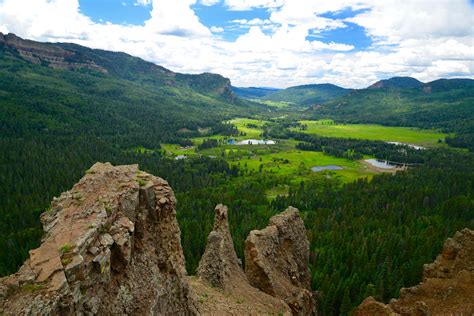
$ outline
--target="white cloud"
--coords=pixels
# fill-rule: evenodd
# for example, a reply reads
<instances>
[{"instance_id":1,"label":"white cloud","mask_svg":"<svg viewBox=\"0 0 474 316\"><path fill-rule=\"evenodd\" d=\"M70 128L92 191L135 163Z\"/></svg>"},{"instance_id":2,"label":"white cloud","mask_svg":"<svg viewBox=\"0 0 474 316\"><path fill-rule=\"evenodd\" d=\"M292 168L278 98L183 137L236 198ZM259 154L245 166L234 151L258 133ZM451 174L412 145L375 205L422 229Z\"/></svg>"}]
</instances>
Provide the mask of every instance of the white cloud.
<instances>
[{"instance_id":1,"label":"white cloud","mask_svg":"<svg viewBox=\"0 0 474 316\"><path fill-rule=\"evenodd\" d=\"M153 6L151 13L151 19L145 22L145 27L156 33L168 35L205 37L210 36L210 32L199 20L195 13L190 6L196 3L196 0L175 0L171 6L167 0L152 0Z\"/></svg>"},{"instance_id":2,"label":"white cloud","mask_svg":"<svg viewBox=\"0 0 474 316\"><path fill-rule=\"evenodd\" d=\"M199 3L206 6L211 6L215 5L221 1L219 0L200 0Z\"/></svg>"},{"instance_id":3,"label":"white cloud","mask_svg":"<svg viewBox=\"0 0 474 316\"><path fill-rule=\"evenodd\" d=\"M137 1L133 4L138 5L146 6L151 4L152 0L135 0Z\"/></svg>"},{"instance_id":4,"label":"white cloud","mask_svg":"<svg viewBox=\"0 0 474 316\"><path fill-rule=\"evenodd\" d=\"M214 33L221 33L225 31L223 27L212 26L210 29L211 32Z\"/></svg>"},{"instance_id":5,"label":"white cloud","mask_svg":"<svg viewBox=\"0 0 474 316\"><path fill-rule=\"evenodd\" d=\"M284 0L225 0L225 5L231 10L239 11L243 11L250 10L256 8L276 8L281 6L284 2Z\"/></svg>"},{"instance_id":6,"label":"white cloud","mask_svg":"<svg viewBox=\"0 0 474 316\"><path fill-rule=\"evenodd\" d=\"M424 81L453 76L474 77L473 34L472 18L474 11L468 0L436 1L412 0L330 0L225 0L225 4L232 10L247 10L253 8L266 8L270 10L268 19L254 19L250 13L251 18L229 21L244 33L234 41L224 40L225 29L218 25L208 28L202 24L192 8L199 0L174 0L172 7L167 0L140 0L143 4L152 3L151 17L142 25L120 25L109 23L96 23L80 12L78 0L0 0L0 32L13 32L20 36L42 41L53 41L73 42L90 47L126 52L160 64L175 71L197 73L207 71L219 73L230 78L236 86L275 86L280 87L300 84L330 82L349 87L361 87L366 86L381 78L398 75L412 76ZM356 51L353 46L314 36L325 30L346 27L346 23L354 23L363 27L368 35L375 40L375 44L364 51ZM365 10L354 17L344 20L321 17L324 13L341 11L348 8ZM201 4L214 5L218 0L200 0Z\"/></svg>"}]
</instances>

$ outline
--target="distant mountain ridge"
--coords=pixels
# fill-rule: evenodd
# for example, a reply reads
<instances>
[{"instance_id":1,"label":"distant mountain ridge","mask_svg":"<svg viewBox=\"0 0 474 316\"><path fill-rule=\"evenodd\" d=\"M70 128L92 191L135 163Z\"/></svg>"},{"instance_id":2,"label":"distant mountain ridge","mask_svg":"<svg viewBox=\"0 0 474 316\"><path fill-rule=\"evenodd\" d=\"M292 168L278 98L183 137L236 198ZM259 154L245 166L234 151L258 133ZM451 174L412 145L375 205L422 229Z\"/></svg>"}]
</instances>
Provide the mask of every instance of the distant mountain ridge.
<instances>
[{"instance_id":1,"label":"distant mountain ridge","mask_svg":"<svg viewBox=\"0 0 474 316\"><path fill-rule=\"evenodd\" d=\"M6 48L16 50L22 58L35 64L46 65L54 69L76 70L85 69L115 76L130 81L137 81L149 84L161 84L173 86L184 85L202 94L222 97L227 101L236 101L236 96L232 93L230 80L217 74L205 73L196 75L175 73L161 66L124 53L93 49L70 43L43 43L23 39L11 33L6 35L0 33L0 44Z\"/></svg>"},{"instance_id":2,"label":"distant mountain ridge","mask_svg":"<svg viewBox=\"0 0 474 316\"><path fill-rule=\"evenodd\" d=\"M329 101L345 95L353 89L346 89L332 84L326 83L324 84L312 84L296 86L274 92L266 95L261 98L263 100L289 102L301 106L308 106Z\"/></svg>"},{"instance_id":3,"label":"distant mountain ridge","mask_svg":"<svg viewBox=\"0 0 474 316\"><path fill-rule=\"evenodd\" d=\"M239 96L239 97L249 99L257 99L276 92L280 90L282 89L280 89L267 87L232 87L233 92Z\"/></svg>"},{"instance_id":4,"label":"distant mountain ridge","mask_svg":"<svg viewBox=\"0 0 474 316\"><path fill-rule=\"evenodd\" d=\"M420 81L414 78L410 77L392 77L392 78L381 80L369 86L368 89L389 88L421 88L424 84Z\"/></svg>"}]
</instances>

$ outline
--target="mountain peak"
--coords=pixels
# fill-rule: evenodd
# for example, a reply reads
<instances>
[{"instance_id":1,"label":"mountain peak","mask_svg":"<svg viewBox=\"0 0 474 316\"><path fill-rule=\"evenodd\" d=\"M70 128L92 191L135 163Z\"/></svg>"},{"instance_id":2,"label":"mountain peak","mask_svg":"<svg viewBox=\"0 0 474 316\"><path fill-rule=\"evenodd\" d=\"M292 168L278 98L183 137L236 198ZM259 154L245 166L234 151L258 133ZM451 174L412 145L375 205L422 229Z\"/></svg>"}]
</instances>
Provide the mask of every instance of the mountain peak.
<instances>
[{"instance_id":1,"label":"mountain peak","mask_svg":"<svg viewBox=\"0 0 474 316\"><path fill-rule=\"evenodd\" d=\"M411 77L392 77L392 78L381 80L375 83L368 87L368 89L393 88L421 88L423 85L423 83L416 79Z\"/></svg>"}]
</instances>

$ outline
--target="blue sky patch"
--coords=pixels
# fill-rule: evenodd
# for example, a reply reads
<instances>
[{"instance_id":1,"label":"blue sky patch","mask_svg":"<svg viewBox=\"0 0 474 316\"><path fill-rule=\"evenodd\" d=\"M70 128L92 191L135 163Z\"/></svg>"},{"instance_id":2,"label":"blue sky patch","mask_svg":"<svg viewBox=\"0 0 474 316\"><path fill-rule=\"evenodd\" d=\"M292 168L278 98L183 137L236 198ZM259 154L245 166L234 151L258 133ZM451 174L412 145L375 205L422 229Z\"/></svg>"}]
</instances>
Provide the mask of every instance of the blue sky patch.
<instances>
[{"instance_id":1,"label":"blue sky patch","mask_svg":"<svg viewBox=\"0 0 474 316\"><path fill-rule=\"evenodd\" d=\"M151 6L136 5L134 0L80 0L79 3L81 12L97 23L101 23L110 22L116 24L126 24L141 25L150 18Z\"/></svg>"}]
</instances>

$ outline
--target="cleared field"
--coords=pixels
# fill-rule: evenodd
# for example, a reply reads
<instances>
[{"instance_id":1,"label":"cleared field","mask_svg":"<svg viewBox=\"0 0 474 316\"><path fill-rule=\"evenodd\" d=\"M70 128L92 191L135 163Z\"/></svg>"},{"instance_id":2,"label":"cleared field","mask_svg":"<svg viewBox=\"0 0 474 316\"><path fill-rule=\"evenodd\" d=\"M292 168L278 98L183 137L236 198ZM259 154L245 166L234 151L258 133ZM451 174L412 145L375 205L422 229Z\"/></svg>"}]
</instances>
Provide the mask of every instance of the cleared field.
<instances>
[{"instance_id":1,"label":"cleared field","mask_svg":"<svg viewBox=\"0 0 474 316\"><path fill-rule=\"evenodd\" d=\"M245 136L234 137L237 139L256 138L260 138L261 136L262 130L261 128L266 122L267 121L259 120L243 118L238 118L230 121L230 123L234 124L238 129L241 133L242 132L246 134Z\"/></svg>"},{"instance_id":2,"label":"cleared field","mask_svg":"<svg viewBox=\"0 0 474 316\"><path fill-rule=\"evenodd\" d=\"M263 100L257 99L250 100L252 101L274 107L279 108L285 108L291 106L296 106L293 102L277 101Z\"/></svg>"},{"instance_id":3,"label":"cleared field","mask_svg":"<svg viewBox=\"0 0 474 316\"><path fill-rule=\"evenodd\" d=\"M377 140L391 142L398 142L423 146L428 147L441 146L437 143L440 139L444 141L447 135L434 130L425 130L407 127L392 127L370 124L335 124L332 120L312 121L299 121L308 127L301 132L330 137L338 137ZM297 128L294 128L293 131L301 131Z\"/></svg>"}]
</instances>

